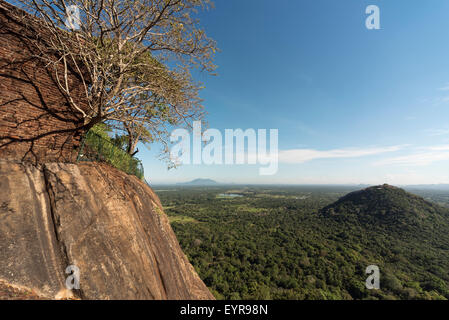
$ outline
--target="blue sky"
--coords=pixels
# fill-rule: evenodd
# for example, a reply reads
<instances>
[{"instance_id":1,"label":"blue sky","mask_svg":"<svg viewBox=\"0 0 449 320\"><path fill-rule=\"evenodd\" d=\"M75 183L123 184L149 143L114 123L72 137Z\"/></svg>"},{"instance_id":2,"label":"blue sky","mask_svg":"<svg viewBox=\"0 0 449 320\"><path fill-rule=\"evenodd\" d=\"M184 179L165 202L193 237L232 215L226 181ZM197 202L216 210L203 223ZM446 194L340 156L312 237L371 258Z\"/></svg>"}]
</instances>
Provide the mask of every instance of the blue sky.
<instances>
[{"instance_id":1,"label":"blue sky","mask_svg":"<svg viewBox=\"0 0 449 320\"><path fill-rule=\"evenodd\" d=\"M186 181L198 178L210 178L222 182L247 183L326 184L390 183L395 184L449 183L449 4L447 0L420 1L298 0L223 0L215 2L215 9L199 15L207 34L216 40L221 51L217 54L218 76L197 74L196 78L204 83L206 88L202 91L209 127L219 129L279 129L280 160L278 174L271 176L259 176L259 165L186 165L168 171L165 163L158 160L159 145L152 145L150 151L141 146L139 156L143 161L147 180L154 184ZM381 30L369 30L365 27L366 7L373 4L380 8Z\"/></svg>"}]
</instances>

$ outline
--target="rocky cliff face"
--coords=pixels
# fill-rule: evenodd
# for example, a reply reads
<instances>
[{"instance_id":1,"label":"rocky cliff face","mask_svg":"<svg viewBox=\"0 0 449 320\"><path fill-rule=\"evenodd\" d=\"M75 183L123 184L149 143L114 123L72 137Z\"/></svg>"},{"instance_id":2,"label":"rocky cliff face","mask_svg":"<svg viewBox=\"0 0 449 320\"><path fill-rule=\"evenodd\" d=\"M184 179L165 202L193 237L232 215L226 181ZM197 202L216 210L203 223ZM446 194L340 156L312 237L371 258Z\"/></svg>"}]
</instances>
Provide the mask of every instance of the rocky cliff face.
<instances>
[{"instance_id":1,"label":"rocky cliff face","mask_svg":"<svg viewBox=\"0 0 449 320\"><path fill-rule=\"evenodd\" d=\"M0 281L15 287L30 290L42 297L53 298L74 297L84 299L214 299L193 268L182 251L163 211L158 198L149 187L137 179L106 165L94 163L70 164L48 164L37 166L8 161L0 160ZM76 265L80 271L80 290L66 290L65 283L68 275L64 272L69 265Z\"/></svg>"}]
</instances>

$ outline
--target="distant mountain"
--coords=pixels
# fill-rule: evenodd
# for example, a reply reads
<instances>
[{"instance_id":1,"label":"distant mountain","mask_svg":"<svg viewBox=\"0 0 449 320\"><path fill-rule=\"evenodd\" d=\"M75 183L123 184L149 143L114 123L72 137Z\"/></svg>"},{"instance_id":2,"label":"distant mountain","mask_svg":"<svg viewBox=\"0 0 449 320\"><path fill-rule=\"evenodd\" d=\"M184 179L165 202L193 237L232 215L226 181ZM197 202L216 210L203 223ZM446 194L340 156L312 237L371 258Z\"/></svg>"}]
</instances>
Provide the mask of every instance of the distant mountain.
<instances>
[{"instance_id":1,"label":"distant mountain","mask_svg":"<svg viewBox=\"0 0 449 320\"><path fill-rule=\"evenodd\" d=\"M217 185L219 184L215 181L211 179L196 179L189 182L182 183L178 183L178 185L191 186L210 186Z\"/></svg>"}]
</instances>

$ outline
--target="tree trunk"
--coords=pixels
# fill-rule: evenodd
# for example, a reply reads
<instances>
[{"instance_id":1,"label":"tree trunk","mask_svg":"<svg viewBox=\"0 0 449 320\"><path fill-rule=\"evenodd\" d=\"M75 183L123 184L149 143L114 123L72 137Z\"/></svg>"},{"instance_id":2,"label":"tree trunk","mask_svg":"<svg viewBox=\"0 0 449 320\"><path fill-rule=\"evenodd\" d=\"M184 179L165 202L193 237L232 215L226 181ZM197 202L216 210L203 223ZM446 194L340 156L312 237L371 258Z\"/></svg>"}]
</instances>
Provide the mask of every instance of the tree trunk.
<instances>
[{"instance_id":1,"label":"tree trunk","mask_svg":"<svg viewBox=\"0 0 449 320\"><path fill-rule=\"evenodd\" d=\"M127 153L131 155L132 156L136 153L135 150L137 146L138 140L139 142L140 135L137 135L129 129L127 129L128 133L128 138Z\"/></svg>"}]
</instances>

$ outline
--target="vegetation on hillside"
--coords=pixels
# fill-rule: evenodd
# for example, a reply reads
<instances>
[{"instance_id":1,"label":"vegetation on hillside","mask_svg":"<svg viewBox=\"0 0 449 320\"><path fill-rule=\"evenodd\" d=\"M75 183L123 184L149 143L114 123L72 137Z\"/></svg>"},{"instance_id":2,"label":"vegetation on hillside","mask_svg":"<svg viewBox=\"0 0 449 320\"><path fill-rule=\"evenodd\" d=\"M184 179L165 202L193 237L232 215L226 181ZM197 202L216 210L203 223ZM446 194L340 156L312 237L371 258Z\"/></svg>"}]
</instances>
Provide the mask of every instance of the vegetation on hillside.
<instances>
[{"instance_id":1,"label":"vegetation on hillside","mask_svg":"<svg viewBox=\"0 0 449 320\"><path fill-rule=\"evenodd\" d=\"M125 172L136 176L142 180L144 177L144 171L140 160L132 156L126 152L126 137L120 136L111 137L109 133L111 130L106 124L101 123L94 126L86 135L83 142L78 156L78 160L83 161L99 161L108 163L116 168Z\"/></svg>"},{"instance_id":2,"label":"vegetation on hillside","mask_svg":"<svg viewBox=\"0 0 449 320\"><path fill-rule=\"evenodd\" d=\"M177 187L166 187L158 193L172 222L173 227L184 251L206 284L218 299L449 299L449 211L396 188L384 187L351 194L337 201L340 197L353 190L333 187L314 188L300 187L258 187L242 188L234 187L183 188ZM365 288L366 266L375 264L379 266L381 274L381 290L369 290ZM226 192L240 194L244 197L216 197Z\"/></svg>"}]
</instances>

